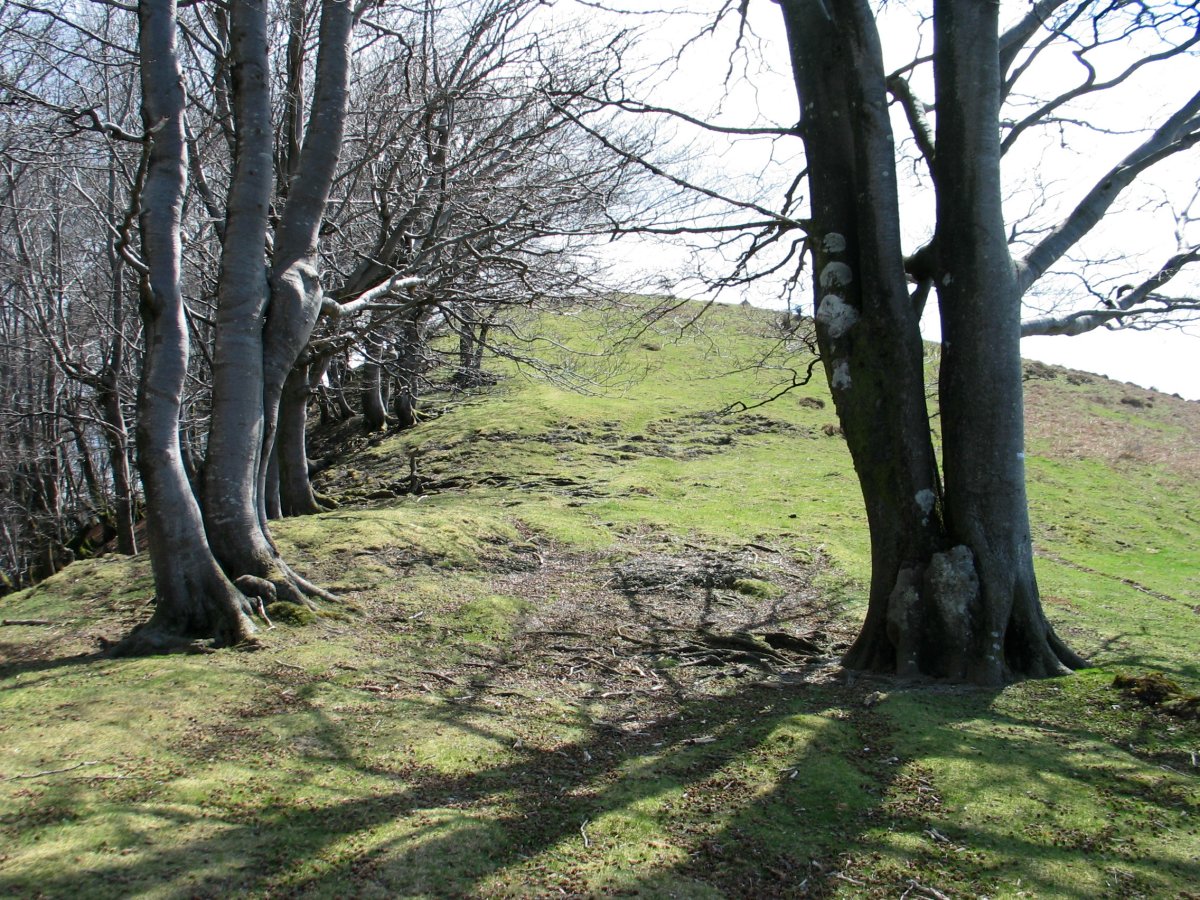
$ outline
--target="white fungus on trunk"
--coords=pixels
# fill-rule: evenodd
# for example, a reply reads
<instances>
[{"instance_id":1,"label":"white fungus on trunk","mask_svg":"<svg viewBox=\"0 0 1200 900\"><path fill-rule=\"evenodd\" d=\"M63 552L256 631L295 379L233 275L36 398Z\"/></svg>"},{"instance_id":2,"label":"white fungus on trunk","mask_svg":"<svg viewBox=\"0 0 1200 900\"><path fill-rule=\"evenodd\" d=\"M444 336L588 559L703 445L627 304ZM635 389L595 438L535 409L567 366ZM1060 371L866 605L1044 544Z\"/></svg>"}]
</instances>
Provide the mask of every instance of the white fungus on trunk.
<instances>
[{"instance_id":1,"label":"white fungus on trunk","mask_svg":"<svg viewBox=\"0 0 1200 900\"><path fill-rule=\"evenodd\" d=\"M841 234L836 232L830 232L823 239L822 244L825 251L831 254L844 252L847 246L846 238Z\"/></svg>"},{"instance_id":2,"label":"white fungus on trunk","mask_svg":"<svg viewBox=\"0 0 1200 900\"><path fill-rule=\"evenodd\" d=\"M840 297L834 294L829 294L822 298L815 320L826 328L830 337L834 339L842 338L859 320L859 313L853 306Z\"/></svg>"},{"instance_id":3,"label":"white fungus on trunk","mask_svg":"<svg viewBox=\"0 0 1200 900\"><path fill-rule=\"evenodd\" d=\"M851 267L843 262L835 261L827 264L822 270L819 276L819 282L822 288L829 289L835 289L849 285L853 279L853 275Z\"/></svg>"},{"instance_id":4,"label":"white fungus on trunk","mask_svg":"<svg viewBox=\"0 0 1200 900\"><path fill-rule=\"evenodd\" d=\"M914 499L921 511L923 516L923 523L927 524L928 518L934 507L936 499L934 492L929 489L923 489L917 492Z\"/></svg>"}]
</instances>

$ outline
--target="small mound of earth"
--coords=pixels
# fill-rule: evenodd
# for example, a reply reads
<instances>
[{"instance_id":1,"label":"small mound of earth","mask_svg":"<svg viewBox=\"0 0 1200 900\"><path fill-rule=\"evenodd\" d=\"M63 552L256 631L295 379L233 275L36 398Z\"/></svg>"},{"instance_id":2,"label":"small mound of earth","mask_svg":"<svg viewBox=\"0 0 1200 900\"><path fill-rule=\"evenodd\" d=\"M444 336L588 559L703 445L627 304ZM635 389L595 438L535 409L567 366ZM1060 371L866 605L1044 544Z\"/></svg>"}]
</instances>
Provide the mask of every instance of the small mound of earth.
<instances>
[{"instance_id":1,"label":"small mound of earth","mask_svg":"<svg viewBox=\"0 0 1200 900\"><path fill-rule=\"evenodd\" d=\"M1200 719L1200 695L1187 694L1176 681L1159 672L1153 672L1140 676L1118 674L1114 680L1113 687L1134 698L1144 705L1158 709L1168 714L1187 719Z\"/></svg>"}]
</instances>

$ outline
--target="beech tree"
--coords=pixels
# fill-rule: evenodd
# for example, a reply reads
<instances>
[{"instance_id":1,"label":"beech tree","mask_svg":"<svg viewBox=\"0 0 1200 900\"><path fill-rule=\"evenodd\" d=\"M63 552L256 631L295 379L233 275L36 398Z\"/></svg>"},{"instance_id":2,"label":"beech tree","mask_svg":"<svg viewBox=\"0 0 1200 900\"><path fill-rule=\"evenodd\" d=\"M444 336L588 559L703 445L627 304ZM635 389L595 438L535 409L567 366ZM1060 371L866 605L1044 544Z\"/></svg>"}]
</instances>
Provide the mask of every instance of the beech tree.
<instances>
[{"instance_id":1,"label":"beech tree","mask_svg":"<svg viewBox=\"0 0 1200 900\"><path fill-rule=\"evenodd\" d=\"M140 218L143 262L140 308L147 339L139 392L137 434L139 467L147 502L147 536L156 592L154 616L117 646L120 653L165 651L192 639L210 640L217 644L237 644L254 633L251 604L220 568L209 549L202 514L182 463L179 428L189 343L180 278L182 248L180 234L187 175L184 90L176 46L177 22L175 0L143 0L138 9L143 123L154 139L148 142Z\"/></svg>"},{"instance_id":2,"label":"beech tree","mask_svg":"<svg viewBox=\"0 0 1200 900\"><path fill-rule=\"evenodd\" d=\"M1160 58L1187 51L1200 24L1194 4L1143 5L1042 0L1001 34L998 1L932 0L933 127L901 74L885 72L875 12L866 0L779 0L801 109L799 129L807 158L811 213L807 222L818 344L865 500L871 537L872 570L867 621L844 661L849 667L994 684L1013 678L1056 675L1084 663L1052 630L1041 609L1034 568L1026 497L1020 348L1022 295L1104 217L1118 195L1151 166L1200 140L1200 93L1191 96L1094 186L1057 226L1046 231L1019 260L1012 256L1004 212L1000 161L1007 144L1038 119L1002 130L1002 103L1034 56L1076 24L1099 38L1174 27L1184 39L1166 42ZM912 254L902 246L895 150L888 90L903 104L928 164L937 202L933 240ZM937 296L943 336L939 389L942 465L938 465L925 402L919 312L931 288Z\"/></svg>"},{"instance_id":3,"label":"beech tree","mask_svg":"<svg viewBox=\"0 0 1200 900\"><path fill-rule=\"evenodd\" d=\"M328 596L289 568L273 544L266 523L265 484L284 381L311 334L322 299L317 254L319 228L335 173L344 128L353 10L345 0L326 0L321 5L320 46L310 114L284 207L272 231L269 216L275 169L266 2L262 0L233 0L228 11L228 63L233 132L233 168L224 205L212 369L213 383L202 517L183 465L178 433L189 344L180 282L182 210L189 172L183 82L176 42L177 11L173 0L145 0L139 6L139 47L143 113L148 158L140 208L144 266L142 312L147 337L137 426L140 468L147 499L147 526L158 601L154 616L117 647L119 653L157 652L197 638L221 645L241 642L255 630L249 614L276 597L303 604L311 596Z\"/></svg>"}]
</instances>

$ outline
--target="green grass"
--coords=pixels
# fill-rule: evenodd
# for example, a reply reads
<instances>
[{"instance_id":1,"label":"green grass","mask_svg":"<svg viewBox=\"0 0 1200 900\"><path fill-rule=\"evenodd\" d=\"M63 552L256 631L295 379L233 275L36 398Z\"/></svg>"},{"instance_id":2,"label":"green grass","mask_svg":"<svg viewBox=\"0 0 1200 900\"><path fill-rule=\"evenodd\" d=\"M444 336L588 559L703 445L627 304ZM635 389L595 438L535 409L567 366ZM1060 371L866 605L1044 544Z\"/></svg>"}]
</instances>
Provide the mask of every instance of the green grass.
<instances>
[{"instance_id":1,"label":"green grass","mask_svg":"<svg viewBox=\"0 0 1200 900\"><path fill-rule=\"evenodd\" d=\"M737 415L723 408L771 394L780 373L750 365L771 341L767 313L719 307L683 336L667 321L607 354L600 311L550 322L556 340L592 348L567 377L596 386L583 395L536 373L501 369L502 381L411 431L367 444L323 473L319 488L342 501L336 512L277 523L276 538L296 568L344 596L308 622L280 621L258 651L117 661L96 654L96 637L115 638L146 616L152 588L145 559L103 558L77 563L33 589L0 599L0 617L55 623L0 628L0 896L68 897L303 896L539 896L633 892L646 897L923 896L1150 897L1195 896L1200 877L1198 725L1145 708L1110 686L1117 671L1164 670L1194 692L1200 685L1196 656L1200 474L1185 451L1200 439L1200 406L1041 366L1029 386L1030 486L1040 581L1051 621L1098 666L1068 678L987 691L836 676L828 667L792 681L751 670L702 679L686 654L640 655L628 636L665 622L667 635L693 634L700 610L802 634L819 627L831 646L848 637L862 611L869 560L863 513L843 442L822 429L835 421L821 378L765 407ZM620 567L652 562L737 562L732 574L677 587L621 594ZM405 494L413 451L426 493Z\"/></svg>"}]
</instances>

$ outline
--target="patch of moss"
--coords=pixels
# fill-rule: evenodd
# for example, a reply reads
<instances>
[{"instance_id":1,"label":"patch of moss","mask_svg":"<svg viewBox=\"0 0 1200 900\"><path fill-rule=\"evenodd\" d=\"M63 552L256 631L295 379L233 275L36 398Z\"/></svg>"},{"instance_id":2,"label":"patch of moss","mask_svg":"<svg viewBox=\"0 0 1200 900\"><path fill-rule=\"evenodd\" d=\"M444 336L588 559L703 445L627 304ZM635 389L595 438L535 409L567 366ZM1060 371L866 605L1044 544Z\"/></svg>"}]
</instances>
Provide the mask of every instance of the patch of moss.
<instances>
[{"instance_id":1,"label":"patch of moss","mask_svg":"<svg viewBox=\"0 0 1200 900\"><path fill-rule=\"evenodd\" d=\"M302 627L314 624L319 618L316 612L305 606L284 601L278 601L267 606L267 612L272 621L278 624L284 624L296 627Z\"/></svg>"},{"instance_id":2,"label":"patch of moss","mask_svg":"<svg viewBox=\"0 0 1200 900\"><path fill-rule=\"evenodd\" d=\"M781 588L765 580L754 578L740 578L735 580L732 586L735 591L745 596L761 599L772 599L781 596L783 592Z\"/></svg>"},{"instance_id":3,"label":"patch of moss","mask_svg":"<svg viewBox=\"0 0 1200 900\"><path fill-rule=\"evenodd\" d=\"M519 598L496 595L485 595L470 601L448 616L462 638L470 642L483 643L497 642L509 638L523 614L531 608L531 604Z\"/></svg>"}]
</instances>

